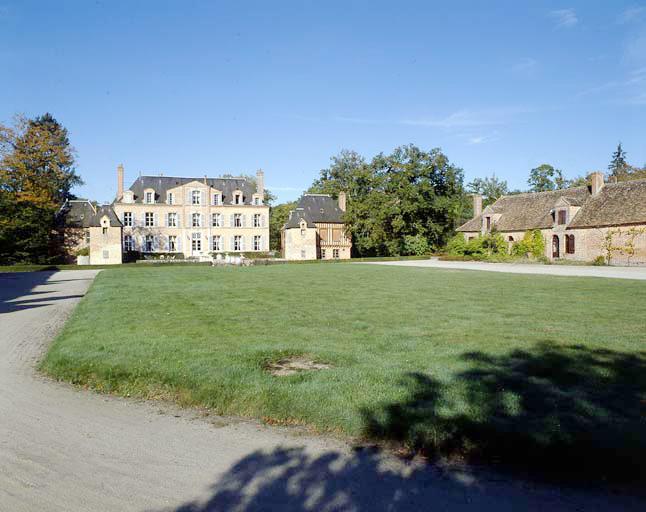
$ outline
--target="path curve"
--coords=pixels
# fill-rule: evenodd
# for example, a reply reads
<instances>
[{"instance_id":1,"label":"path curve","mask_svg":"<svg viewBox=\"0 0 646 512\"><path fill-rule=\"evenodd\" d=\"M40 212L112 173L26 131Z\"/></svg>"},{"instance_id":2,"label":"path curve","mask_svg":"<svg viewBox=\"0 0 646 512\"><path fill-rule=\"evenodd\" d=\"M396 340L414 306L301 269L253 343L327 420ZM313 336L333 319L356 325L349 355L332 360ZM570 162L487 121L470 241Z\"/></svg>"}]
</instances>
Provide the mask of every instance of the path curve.
<instances>
[{"instance_id":1,"label":"path curve","mask_svg":"<svg viewBox=\"0 0 646 512\"><path fill-rule=\"evenodd\" d=\"M320 438L309 437L292 430L269 428L255 423L219 418L201 418L194 412L179 411L170 406L107 397L49 381L35 373L34 367L43 351L92 282L97 271L83 270L76 271L0 274L0 511L119 511L164 510L191 511L272 510L598 510L644 510L644 503L635 498L591 491L583 492L529 484L471 471L448 470L399 461L368 451L353 452L345 445Z\"/></svg>"}]
</instances>

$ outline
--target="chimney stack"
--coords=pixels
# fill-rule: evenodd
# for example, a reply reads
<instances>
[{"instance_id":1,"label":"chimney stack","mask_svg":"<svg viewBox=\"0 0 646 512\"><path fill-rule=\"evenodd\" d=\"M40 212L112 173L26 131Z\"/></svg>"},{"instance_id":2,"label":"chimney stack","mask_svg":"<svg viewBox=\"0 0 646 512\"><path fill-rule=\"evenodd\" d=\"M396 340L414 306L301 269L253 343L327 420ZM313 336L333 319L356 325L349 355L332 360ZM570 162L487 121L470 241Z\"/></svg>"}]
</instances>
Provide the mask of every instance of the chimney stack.
<instances>
[{"instance_id":1,"label":"chimney stack","mask_svg":"<svg viewBox=\"0 0 646 512\"><path fill-rule=\"evenodd\" d=\"M591 194L594 196L598 194L604 186L604 174L598 171L590 174L591 184Z\"/></svg>"},{"instance_id":2,"label":"chimney stack","mask_svg":"<svg viewBox=\"0 0 646 512\"><path fill-rule=\"evenodd\" d=\"M256 173L257 194L258 193L264 200L264 173L260 168Z\"/></svg>"},{"instance_id":3,"label":"chimney stack","mask_svg":"<svg viewBox=\"0 0 646 512\"><path fill-rule=\"evenodd\" d=\"M117 168L117 196L116 198L118 202L121 198L122 198L124 189L124 168L122 164L119 164Z\"/></svg>"},{"instance_id":4,"label":"chimney stack","mask_svg":"<svg viewBox=\"0 0 646 512\"><path fill-rule=\"evenodd\" d=\"M482 214L482 202L483 200L482 195L477 194L473 194L472 196L473 200L473 218L475 218Z\"/></svg>"},{"instance_id":5,"label":"chimney stack","mask_svg":"<svg viewBox=\"0 0 646 512\"><path fill-rule=\"evenodd\" d=\"M340 191L338 195L338 204L340 209L345 212L346 210L346 201L347 199L346 194L344 191Z\"/></svg>"}]
</instances>

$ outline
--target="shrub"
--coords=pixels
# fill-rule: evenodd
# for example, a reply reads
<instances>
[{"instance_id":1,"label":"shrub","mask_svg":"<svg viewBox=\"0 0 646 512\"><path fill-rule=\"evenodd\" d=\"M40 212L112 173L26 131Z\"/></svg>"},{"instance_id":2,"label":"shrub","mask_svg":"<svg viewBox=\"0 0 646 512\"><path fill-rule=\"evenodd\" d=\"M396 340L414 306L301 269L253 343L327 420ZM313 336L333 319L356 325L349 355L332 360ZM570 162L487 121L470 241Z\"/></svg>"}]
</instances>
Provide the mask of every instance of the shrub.
<instances>
[{"instance_id":1,"label":"shrub","mask_svg":"<svg viewBox=\"0 0 646 512\"><path fill-rule=\"evenodd\" d=\"M536 229L537 230L529 230L525 232L523 239L513 244L512 251L512 255L519 257L526 257L530 256L537 259L544 255L545 247L544 239L540 230Z\"/></svg>"},{"instance_id":2,"label":"shrub","mask_svg":"<svg viewBox=\"0 0 646 512\"><path fill-rule=\"evenodd\" d=\"M446 247L446 252L450 255L456 256L459 255L464 255L467 247L467 243L463 234L459 233L449 240Z\"/></svg>"},{"instance_id":3,"label":"shrub","mask_svg":"<svg viewBox=\"0 0 646 512\"><path fill-rule=\"evenodd\" d=\"M76 251L76 256L88 256L90 255L90 251L89 247L85 247Z\"/></svg>"},{"instance_id":4,"label":"shrub","mask_svg":"<svg viewBox=\"0 0 646 512\"><path fill-rule=\"evenodd\" d=\"M404 255L416 255L418 256L427 254L430 252L430 248L427 239L420 234L413 236L407 234L404 238Z\"/></svg>"},{"instance_id":5,"label":"shrub","mask_svg":"<svg viewBox=\"0 0 646 512\"><path fill-rule=\"evenodd\" d=\"M606 265L606 261L605 257L600 255L601 256L597 256L592 262L592 265L597 266L604 266Z\"/></svg>"},{"instance_id":6,"label":"shrub","mask_svg":"<svg viewBox=\"0 0 646 512\"><path fill-rule=\"evenodd\" d=\"M452 238L447 245L447 253L451 256L464 256L471 260L479 260L502 261L508 259L507 248L507 243L502 235L496 232L493 232L482 235L465 242L463 234L459 234Z\"/></svg>"}]
</instances>

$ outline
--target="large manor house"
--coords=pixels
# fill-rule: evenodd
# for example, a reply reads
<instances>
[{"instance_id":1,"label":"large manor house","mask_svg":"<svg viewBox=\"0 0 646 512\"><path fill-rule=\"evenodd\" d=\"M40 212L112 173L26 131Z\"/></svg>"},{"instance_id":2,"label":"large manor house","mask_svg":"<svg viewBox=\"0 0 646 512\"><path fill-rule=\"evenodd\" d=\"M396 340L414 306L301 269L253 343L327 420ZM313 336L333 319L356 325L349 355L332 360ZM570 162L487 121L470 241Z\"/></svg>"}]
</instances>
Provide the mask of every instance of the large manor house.
<instances>
[{"instance_id":1,"label":"large manor house","mask_svg":"<svg viewBox=\"0 0 646 512\"><path fill-rule=\"evenodd\" d=\"M117 196L111 204L98 206L87 200L67 201L58 215L63 220L65 242L70 258L82 252L89 264L118 264L135 255L140 258L186 258L209 259L220 254L270 253L269 206L265 204L264 173L258 170L254 181L244 178L194 178L162 176L139 176L128 189L124 189L124 168L120 165L117 169ZM612 264L646 264L646 179L607 184L602 173L591 173L588 186L543 192L503 196L483 209L481 196L474 196L474 217L458 228L467 240L495 231L502 234L510 245L521 240L527 231L540 230L545 241L545 258L587 261L610 256ZM351 258L352 241L345 225L346 194L341 192L337 198L321 194L303 194L280 232L281 257L287 260L345 259Z\"/></svg>"}]
</instances>

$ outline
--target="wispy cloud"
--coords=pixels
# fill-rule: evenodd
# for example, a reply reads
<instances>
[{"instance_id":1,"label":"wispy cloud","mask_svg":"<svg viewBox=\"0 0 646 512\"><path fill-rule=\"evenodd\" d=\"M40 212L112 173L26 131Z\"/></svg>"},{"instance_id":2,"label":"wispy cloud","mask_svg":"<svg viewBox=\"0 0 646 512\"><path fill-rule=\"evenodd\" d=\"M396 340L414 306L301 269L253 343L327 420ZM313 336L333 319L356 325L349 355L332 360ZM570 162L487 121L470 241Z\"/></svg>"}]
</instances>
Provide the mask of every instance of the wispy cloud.
<instances>
[{"instance_id":1,"label":"wispy cloud","mask_svg":"<svg viewBox=\"0 0 646 512\"><path fill-rule=\"evenodd\" d=\"M478 145L498 140L498 132L494 132L488 135L484 135L468 136L467 139L467 143L470 145Z\"/></svg>"},{"instance_id":2,"label":"wispy cloud","mask_svg":"<svg viewBox=\"0 0 646 512\"><path fill-rule=\"evenodd\" d=\"M532 58L527 57L522 59L512 66L511 70L516 74L531 77L535 75L537 71L538 67L538 61Z\"/></svg>"},{"instance_id":3,"label":"wispy cloud","mask_svg":"<svg viewBox=\"0 0 646 512\"><path fill-rule=\"evenodd\" d=\"M504 107L500 108L477 110L461 109L450 114L442 118L432 118L412 120L403 120L401 124L420 126L436 127L449 129L504 124L510 121L515 115L533 112L533 109L518 107Z\"/></svg>"},{"instance_id":4,"label":"wispy cloud","mask_svg":"<svg viewBox=\"0 0 646 512\"><path fill-rule=\"evenodd\" d=\"M578 18L575 9L571 8L562 9L554 10L550 11L550 16L554 21L556 25L556 28L569 28L573 27L578 24Z\"/></svg>"},{"instance_id":5,"label":"wispy cloud","mask_svg":"<svg viewBox=\"0 0 646 512\"><path fill-rule=\"evenodd\" d=\"M609 81L596 86L585 89L579 92L576 96L581 97L603 94L607 96L609 102L615 103L641 105L646 103L646 67L630 71L626 76L621 79Z\"/></svg>"},{"instance_id":6,"label":"wispy cloud","mask_svg":"<svg viewBox=\"0 0 646 512\"><path fill-rule=\"evenodd\" d=\"M617 22L622 25L642 20L642 19L646 18L646 6L639 6L625 9L617 18Z\"/></svg>"}]
</instances>

